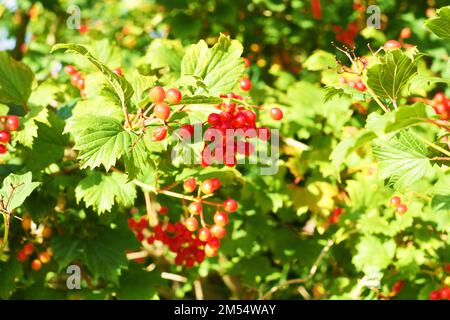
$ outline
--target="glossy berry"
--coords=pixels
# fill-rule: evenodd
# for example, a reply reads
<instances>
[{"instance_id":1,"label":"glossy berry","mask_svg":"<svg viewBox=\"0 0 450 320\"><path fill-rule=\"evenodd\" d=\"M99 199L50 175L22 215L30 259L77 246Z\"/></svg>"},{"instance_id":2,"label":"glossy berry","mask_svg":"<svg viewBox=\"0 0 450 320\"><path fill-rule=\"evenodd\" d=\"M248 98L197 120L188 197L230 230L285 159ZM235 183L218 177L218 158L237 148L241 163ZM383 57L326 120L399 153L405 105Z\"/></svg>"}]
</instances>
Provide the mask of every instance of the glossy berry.
<instances>
[{"instance_id":1,"label":"glossy berry","mask_svg":"<svg viewBox=\"0 0 450 320\"><path fill-rule=\"evenodd\" d=\"M431 291L429 297L430 300L440 300L441 296L440 291L436 290L435 291Z\"/></svg>"},{"instance_id":2,"label":"glossy berry","mask_svg":"<svg viewBox=\"0 0 450 320\"><path fill-rule=\"evenodd\" d=\"M226 229L223 227L216 224L212 226L210 230L211 234L212 237L220 239L224 237L226 234Z\"/></svg>"},{"instance_id":3,"label":"glossy berry","mask_svg":"<svg viewBox=\"0 0 450 320\"><path fill-rule=\"evenodd\" d=\"M188 230L192 232L196 231L198 228L198 222L196 218L192 217L186 219L185 225Z\"/></svg>"},{"instance_id":4,"label":"glossy berry","mask_svg":"<svg viewBox=\"0 0 450 320\"><path fill-rule=\"evenodd\" d=\"M6 128L10 131L14 131L18 129L20 124L20 121L18 117L13 115L11 115L6 117Z\"/></svg>"},{"instance_id":5,"label":"glossy berry","mask_svg":"<svg viewBox=\"0 0 450 320\"><path fill-rule=\"evenodd\" d=\"M400 197L396 196L395 196L391 198L389 203L391 203L389 204L396 207L401 204L401 200Z\"/></svg>"},{"instance_id":6,"label":"glossy berry","mask_svg":"<svg viewBox=\"0 0 450 320\"><path fill-rule=\"evenodd\" d=\"M207 245L208 245L213 248L218 249L220 246L220 240L217 238L213 237L208 241Z\"/></svg>"},{"instance_id":7,"label":"glossy berry","mask_svg":"<svg viewBox=\"0 0 450 320\"><path fill-rule=\"evenodd\" d=\"M244 110L243 113L245 117L248 124L255 124L257 117L255 113L253 111L249 110Z\"/></svg>"},{"instance_id":8,"label":"glossy berry","mask_svg":"<svg viewBox=\"0 0 450 320\"><path fill-rule=\"evenodd\" d=\"M158 118L164 121L165 121L169 118L170 114L170 109L168 105L164 103L160 103L155 106L153 114Z\"/></svg>"},{"instance_id":9,"label":"glossy berry","mask_svg":"<svg viewBox=\"0 0 450 320\"><path fill-rule=\"evenodd\" d=\"M36 259L34 259L31 264L31 268L35 271L39 271L42 267L42 264L40 260Z\"/></svg>"},{"instance_id":10,"label":"glossy berry","mask_svg":"<svg viewBox=\"0 0 450 320\"><path fill-rule=\"evenodd\" d=\"M164 140L167 134L167 130L166 127L162 126L158 126L160 127L155 128L152 133L152 136L155 141L160 141Z\"/></svg>"},{"instance_id":11,"label":"glossy berry","mask_svg":"<svg viewBox=\"0 0 450 320\"><path fill-rule=\"evenodd\" d=\"M385 50L396 49L400 49L402 45L401 44L399 41L395 40L387 40L389 41L385 42L384 46L383 46Z\"/></svg>"},{"instance_id":12,"label":"glossy berry","mask_svg":"<svg viewBox=\"0 0 450 320\"><path fill-rule=\"evenodd\" d=\"M202 204L198 202L193 202L189 204L188 209L189 213L193 215L199 215L202 211Z\"/></svg>"},{"instance_id":13,"label":"glossy berry","mask_svg":"<svg viewBox=\"0 0 450 320\"><path fill-rule=\"evenodd\" d=\"M179 132L179 136L183 139L190 139L194 134L194 127L190 124L186 124L181 127L180 126Z\"/></svg>"},{"instance_id":14,"label":"glossy berry","mask_svg":"<svg viewBox=\"0 0 450 320\"><path fill-rule=\"evenodd\" d=\"M401 204L396 207L396 212L400 214L401 215L407 212L408 209L406 205L405 204Z\"/></svg>"},{"instance_id":15,"label":"glossy berry","mask_svg":"<svg viewBox=\"0 0 450 320\"><path fill-rule=\"evenodd\" d=\"M227 224L229 219L227 214L224 212L217 211L214 216L214 220L215 224L220 226L223 227Z\"/></svg>"},{"instance_id":16,"label":"glossy berry","mask_svg":"<svg viewBox=\"0 0 450 320\"><path fill-rule=\"evenodd\" d=\"M205 255L208 257L213 257L217 255L218 249L213 247L209 244L209 243L205 245Z\"/></svg>"},{"instance_id":17,"label":"glossy berry","mask_svg":"<svg viewBox=\"0 0 450 320\"><path fill-rule=\"evenodd\" d=\"M354 88L358 90L359 91L363 92L367 90L366 86L365 85L362 81L359 81L354 84Z\"/></svg>"},{"instance_id":18,"label":"glossy berry","mask_svg":"<svg viewBox=\"0 0 450 320\"><path fill-rule=\"evenodd\" d=\"M242 78L239 82L239 84L240 88L244 91L248 91L251 90L252 86L251 80L248 78Z\"/></svg>"},{"instance_id":19,"label":"glossy berry","mask_svg":"<svg viewBox=\"0 0 450 320\"><path fill-rule=\"evenodd\" d=\"M181 101L182 97L182 96L181 92L177 89L173 88L169 89L168 89L166 93L166 101L171 104L177 104Z\"/></svg>"},{"instance_id":20,"label":"glossy berry","mask_svg":"<svg viewBox=\"0 0 450 320\"><path fill-rule=\"evenodd\" d=\"M235 212L237 210L238 206L237 202L233 199L227 199L229 200L225 200L223 204L224 206L224 210L229 213Z\"/></svg>"},{"instance_id":21,"label":"glossy berry","mask_svg":"<svg viewBox=\"0 0 450 320\"><path fill-rule=\"evenodd\" d=\"M6 146L2 144L0 144L0 154L4 154L7 153L8 150Z\"/></svg>"},{"instance_id":22,"label":"glossy berry","mask_svg":"<svg viewBox=\"0 0 450 320\"><path fill-rule=\"evenodd\" d=\"M441 288L440 294L440 298L443 300L449 300L450 298L450 287L446 287L442 289Z\"/></svg>"},{"instance_id":23,"label":"glossy berry","mask_svg":"<svg viewBox=\"0 0 450 320\"><path fill-rule=\"evenodd\" d=\"M115 69L114 68L113 72L120 76L123 76L123 72L121 68L119 67Z\"/></svg>"},{"instance_id":24,"label":"glossy berry","mask_svg":"<svg viewBox=\"0 0 450 320\"><path fill-rule=\"evenodd\" d=\"M221 185L221 181L217 178L211 178L210 181L212 185L214 191L218 189Z\"/></svg>"},{"instance_id":25,"label":"glossy berry","mask_svg":"<svg viewBox=\"0 0 450 320\"><path fill-rule=\"evenodd\" d=\"M400 33L400 38L402 39L406 39L411 37L412 35L411 29L406 27L402 29Z\"/></svg>"},{"instance_id":26,"label":"glossy berry","mask_svg":"<svg viewBox=\"0 0 450 320\"><path fill-rule=\"evenodd\" d=\"M65 73L69 75L73 75L77 73L78 72L76 68L72 65L68 65L64 67L64 69Z\"/></svg>"},{"instance_id":27,"label":"glossy berry","mask_svg":"<svg viewBox=\"0 0 450 320\"><path fill-rule=\"evenodd\" d=\"M47 252L41 252L38 257L39 257L39 260L44 264L49 263L51 259L51 257L49 253Z\"/></svg>"},{"instance_id":28,"label":"glossy berry","mask_svg":"<svg viewBox=\"0 0 450 320\"><path fill-rule=\"evenodd\" d=\"M83 90L85 89L85 80L82 78L80 78L76 83L76 85L75 85L78 89Z\"/></svg>"},{"instance_id":29,"label":"glossy berry","mask_svg":"<svg viewBox=\"0 0 450 320\"><path fill-rule=\"evenodd\" d=\"M27 255L31 255L34 251L34 248L33 244L29 243L25 244L23 248L23 252Z\"/></svg>"},{"instance_id":30,"label":"glossy berry","mask_svg":"<svg viewBox=\"0 0 450 320\"><path fill-rule=\"evenodd\" d=\"M164 101L165 97L165 93L164 88L163 88L160 86L156 86L152 88L149 93L150 100L154 103L161 103Z\"/></svg>"},{"instance_id":31,"label":"glossy berry","mask_svg":"<svg viewBox=\"0 0 450 320\"><path fill-rule=\"evenodd\" d=\"M18 252L17 251L16 257L19 262L22 262L26 261L27 257L27 256L23 250L22 250Z\"/></svg>"},{"instance_id":32,"label":"glossy berry","mask_svg":"<svg viewBox=\"0 0 450 320\"><path fill-rule=\"evenodd\" d=\"M278 121L282 119L283 117L283 112L278 108L272 108L269 110L269 114L272 119Z\"/></svg>"},{"instance_id":33,"label":"glossy berry","mask_svg":"<svg viewBox=\"0 0 450 320\"><path fill-rule=\"evenodd\" d=\"M211 238L211 234L209 229L205 227L204 227L200 229L199 229L198 233L198 237L201 241L206 242L208 242Z\"/></svg>"},{"instance_id":34,"label":"glossy berry","mask_svg":"<svg viewBox=\"0 0 450 320\"><path fill-rule=\"evenodd\" d=\"M83 78L82 77L80 73L77 73L71 76L71 80L70 80L72 85L76 87L77 87L78 81Z\"/></svg>"},{"instance_id":35,"label":"glossy berry","mask_svg":"<svg viewBox=\"0 0 450 320\"><path fill-rule=\"evenodd\" d=\"M195 179L196 178L191 177L187 179L183 182L183 188L185 192L189 193L193 192L196 188L197 187L197 183Z\"/></svg>"},{"instance_id":36,"label":"glossy berry","mask_svg":"<svg viewBox=\"0 0 450 320\"><path fill-rule=\"evenodd\" d=\"M201 185L201 190L204 194L209 195L207 194L212 194L214 191L213 185L210 180L205 180Z\"/></svg>"},{"instance_id":37,"label":"glossy berry","mask_svg":"<svg viewBox=\"0 0 450 320\"><path fill-rule=\"evenodd\" d=\"M221 117L222 116L216 113L211 113L208 117L207 121L212 127L216 127L220 125L222 121Z\"/></svg>"},{"instance_id":38,"label":"glossy berry","mask_svg":"<svg viewBox=\"0 0 450 320\"><path fill-rule=\"evenodd\" d=\"M9 141L11 136L9 132L6 130L1 130L0 133L0 143L4 143L5 144Z\"/></svg>"}]
</instances>

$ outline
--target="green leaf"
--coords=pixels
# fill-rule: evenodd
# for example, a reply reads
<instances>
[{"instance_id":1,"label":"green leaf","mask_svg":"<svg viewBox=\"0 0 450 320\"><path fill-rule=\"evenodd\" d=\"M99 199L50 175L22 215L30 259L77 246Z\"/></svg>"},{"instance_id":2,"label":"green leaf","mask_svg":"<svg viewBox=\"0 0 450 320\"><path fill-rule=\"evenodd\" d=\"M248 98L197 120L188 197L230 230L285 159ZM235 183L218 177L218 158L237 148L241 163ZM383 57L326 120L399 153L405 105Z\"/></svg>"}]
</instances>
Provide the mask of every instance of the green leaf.
<instances>
[{"instance_id":1,"label":"green leaf","mask_svg":"<svg viewBox=\"0 0 450 320\"><path fill-rule=\"evenodd\" d=\"M396 248L395 240L390 240L383 242L378 238L374 236L370 235L365 235L356 246L357 254L353 257L352 261L358 270L363 271L367 271L374 268L378 269L380 271L388 267L391 263L391 261L394 256Z\"/></svg>"},{"instance_id":2,"label":"green leaf","mask_svg":"<svg viewBox=\"0 0 450 320\"><path fill-rule=\"evenodd\" d=\"M425 23L425 27L426 27L434 33L441 38L449 40L450 38L450 6L446 6L439 9L437 12L438 17L432 18L426 21Z\"/></svg>"},{"instance_id":3,"label":"green leaf","mask_svg":"<svg viewBox=\"0 0 450 320\"><path fill-rule=\"evenodd\" d=\"M131 77L131 84L133 88L134 93L132 98L132 102L137 106L142 108L141 103L144 99L149 99L148 94L149 89L153 87L156 79L156 77L152 76L146 76L142 75L136 71L135 71Z\"/></svg>"},{"instance_id":4,"label":"green leaf","mask_svg":"<svg viewBox=\"0 0 450 320\"><path fill-rule=\"evenodd\" d=\"M419 180L432 168L429 160L427 147L410 132L406 129L397 136L391 138L387 141L379 141L374 147L374 155L379 161L379 174L382 179L388 179L395 189L404 189L410 186L415 182Z\"/></svg>"},{"instance_id":5,"label":"green leaf","mask_svg":"<svg viewBox=\"0 0 450 320\"><path fill-rule=\"evenodd\" d=\"M223 99L215 97L203 95L195 95L193 96L183 96L181 102L180 100L179 104L193 105L208 104L215 105L219 104L223 102Z\"/></svg>"},{"instance_id":6,"label":"green leaf","mask_svg":"<svg viewBox=\"0 0 450 320\"><path fill-rule=\"evenodd\" d=\"M117 292L117 298L121 300L140 300L145 299L145 300L158 298L157 291L157 285L163 285L163 280L160 274L157 270L153 270L150 272L143 270L140 265L135 263L130 265L130 270L125 271L124 274L120 277L119 284Z\"/></svg>"},{"instance_id":7,"label":"green leaf","mask_svg":"<svg viewBox=\"0 0 450 320\"><path fill-rule=\"evenodd\" d=\"M150 61L152 68L156 69L165 67L169 67L171 71L175 72L178 76L180 73L180 68L184 52L184 50L179 40L158 39L153 40L148 49L146 56L146 61Z\"/></svg>"},{"instance_id":8,"label":"green leaf","mask_svg":"<svg viewBox=\"0 0 450 320\"><path fill-rule=\"evenodd\" d=\"M417 68L416 64L419 58L420 57L411 58L400 50L392 50L385 53L385 54L381 59L380 63L376 64L369 68L366 75L367 77L367 83L377 96L384 99L389 99L394 103L396 103L401 94L402 89L407 85L412 78L417 72Z\"/></svg>"},{"instance_id":9,"label":"green leaf","mask_svg":"<svg viewBox=\"0 0 450 320\"><path fill-rule=\"evenodd\" d=\"M33 190L39 186L39 182L32 182L32 172L28 172L22 175L11 174L6 177L3 181L3 185L0 191L0 197L7 206L6 210L11 211L18 207L22 205L25 200L33 191Z\"/></svg>"},{"instance_id":10,"label":"green leaf","mask_svg":"<svg viewBox=\"0 0 450 320\"><path fill-rule=\"evenodd\" d=\"M244 70L244 64L241 55L243 51L242 45L237 40L232 40L227 36L221 34L216 44L210 50L205 41L202 40L196 44L189 47L184 55L181 66L181 76L197 76L201 78L208 88L208 93L212 95L217 95L222 93L229 92L235 87ZM207 92L204 88L198 88L194 94L203 94Z\"/></svg>"},{"instance_id":11,"label":"green leaf","mask_svg":"<svg viewBox=\"0 0 450 320\"><path fill-rule=\"evenodd\" d=\"M433 84L440 83L445 83L449 85L450 85L450 79L444 79L446 78L427 76L418 74L412 78L409 84L409 91L416 92L424 88Z\"/></svg>"},{"instance_id":12,"label":"green leaf","mask_svg":"<svg viewBox=\"0 0 450 320\"><path fill-rule=\"evenodd\" d=\"M21 121L24 128L17 132L16 140L21 144L27 147L31 148L33 144L34 140L37 136L37 132L38 128L37 122L46 122L48 115L48 109L42 106L36 106L30 105L29 108L30 110Z\"/></svg>"},{"instance_id":13,"label":"green leaf","mask_svg":"<svg viewBox=\"0 0 450 320\"><path fill-rule=\"evenodd\" d=\"M433 187L431 191L433 195L431 206L435 212L441 211L445 214L450 214L450 175L447 175L440 178Z\"/></svg>"},{"instance_id":14,"label":"green leaf","mask_svg":"<svg viewBox=\"0 0 450 320\"><path fill-rule=\"evenodd\" d=\"M115 203L116 203L124 207L132 206L136 197L136 191L135 186L132 182L127 182L127 178L125 175L115 172L108 174L103 174L100 172L95 171L90 173L87 177L80 181L75 190L77 202L82 200L86 203L86 207L92 207L100 214L106 211L110 211Z\"/></svg>"},{"instance_id":15,"label":"green leaf","mask_svg":"<svg viewBox=\"0 0 450 320\"><path fill-rule=\"evenodd\" d=\"M326 51L322 50L319 49L312 53L304 63L303 66L307 69L313 71L325 70L329 68L335 68L336 66L336 62L335 57L333 54Z\"/></svg>"},{"instance_id":16,"label":"green leaf","mask_svg":"<svg viewBox=\"0 0 450 320\"><path fill-rule=\"evenodd\" d=\"M105 78L120 100L122 106L127 106L128 102L133 95L133 88L124 77L117 74L111 71L106 65L101 62L90 53L84 46L75 44L65 44L61 43L56 45L52 48L51 52L61 49L65 49L79 54L83 56L89 60L105 77Z\"/></svg>"},{"instance_id":17,"label":"green leaf","mask_svg":"<svg viewBox=\"0 0 450 320\"><path fill-rule=\"evenodd\" d=\"M10 258L7 262L0 262L0 299L9 299L13 292L17 289L17 285L16 281L20 281L23 276L23 265L18 261L14 258Z\"/></svg>"},{"instance_id":18,"label":"green leaf","mask_svg":"<svg viewBox=\"0 0 450 320\"><path fill-rule=\"evenodd\" d=\"M0 103L11 103L25 105L30 97L32 84L34 77L34 75L30 68L24 63L17 61L10 57L5 51L0 51Z\"/></svg>"},{"instance_id":19,"label":"green leaf","mask_svg":"<svg viewBox=\"0 0 450 320\"><path fill-rule=\"evenodd\" d=\"M81 258L82 254L82 241L76 238L69 236L65 236L57 235L52 238L51 243L52 250L55 258L58 264L58 272L68 267L71 263Z\"/></svg>"}]
</instances>

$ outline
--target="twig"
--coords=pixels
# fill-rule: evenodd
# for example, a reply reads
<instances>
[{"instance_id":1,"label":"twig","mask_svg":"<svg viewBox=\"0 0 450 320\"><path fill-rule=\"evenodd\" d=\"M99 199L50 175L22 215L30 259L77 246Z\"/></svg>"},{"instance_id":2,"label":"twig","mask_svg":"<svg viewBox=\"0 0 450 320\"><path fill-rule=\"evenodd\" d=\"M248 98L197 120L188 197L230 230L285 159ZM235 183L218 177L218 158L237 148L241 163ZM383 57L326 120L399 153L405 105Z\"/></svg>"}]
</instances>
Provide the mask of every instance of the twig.
<instances>
[{"instance_id":1,"label":"twig","mask_svg":"<svg viewBox=\"0 0 450 320\"><path fill-rule=\"evenodd\" d=\"M280 284L273 287L265 294L262 296L261 300L266 300L270 299L272 295L280 289L286 286L293 284L305 283L312 279L317 271L319 265L322 260L326 254L334 244L334 240L330 239L331 240L328 240L327 244L322 250L311 268L309 273L306 277L302 278L293 279L285 281Z\"/></svg>"},{"instance_id":2,"label":"twig","mask_svg":"<svg viewBox=\"0 0 450 320\"><path fill-rule=\"evenodd\" d=\"M197 300L204 300L204 296L202 287L200 279L196 279L193 283L194 285L194 289L195 295Z\"/></svg>"},{"instance_id":3,"label":"twig","mask_svg":"<svg viewBox=\"0 0 450 320\"><path fill-rule=\"evenodd\" d=\"M149 193L150 192L144 191L144 195L146 207L147 214L149 226L152 227L156 227L154 226L158 225L158 216L154 207L152 204L151 197Z\"/></svg>"}]
</instances>

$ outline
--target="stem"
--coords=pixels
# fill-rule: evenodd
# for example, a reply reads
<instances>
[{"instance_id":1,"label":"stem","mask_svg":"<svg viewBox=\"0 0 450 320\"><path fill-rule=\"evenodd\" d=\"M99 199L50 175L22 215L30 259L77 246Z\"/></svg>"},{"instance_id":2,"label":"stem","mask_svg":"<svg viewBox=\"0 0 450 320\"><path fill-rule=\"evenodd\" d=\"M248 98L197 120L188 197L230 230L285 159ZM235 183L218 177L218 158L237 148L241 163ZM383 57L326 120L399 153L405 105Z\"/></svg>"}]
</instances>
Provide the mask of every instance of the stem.
<instances>
[{"instance_id":1,"label":"stem","mask_svg":"<svg viewBox=\"0 0 450 320\"><path fill-rule=\"evenodd\" d=\"M152 204L151 199L149 192L144 191L144 195L146 207L147 214L149 226L152 227L156 227L154 226L158 225L158 217L156 212Z\"/></svg>"},{"instance_id":2,"label":"stem","mask_svg":"<svg viewBox=\"0 0 450 320\"><path fill-rule=\"evenodd\" d=\"M413 132L412 132L415 137L416 137L423 142L432 148L433 148L438 151L450 157L450 151L448 151L432 142L429 141L417 134Z\"/></svg>"},{"instance_id":3,"label":"stem","mask_svg":"<svg viewBox=\"0 0 450 320\"><path fill-rule=\"evenodd\" d=\"M435 157L430 160L432 161L450 161L450 157Z\"/></svg>"},{"instance_id":4,"label":"stem","mask_svg":"<svg viewBox=\"0 0 450 320\"><path fill-rule=\"evenodd\" d=\"M361 80L364 84L366 87L367 92L368 92L381 108L386 112L390 112L390 109L382 103L380 99L378 97L368 85L364 78L364 77L361 76Z\"/></svg>"}]
</instances>

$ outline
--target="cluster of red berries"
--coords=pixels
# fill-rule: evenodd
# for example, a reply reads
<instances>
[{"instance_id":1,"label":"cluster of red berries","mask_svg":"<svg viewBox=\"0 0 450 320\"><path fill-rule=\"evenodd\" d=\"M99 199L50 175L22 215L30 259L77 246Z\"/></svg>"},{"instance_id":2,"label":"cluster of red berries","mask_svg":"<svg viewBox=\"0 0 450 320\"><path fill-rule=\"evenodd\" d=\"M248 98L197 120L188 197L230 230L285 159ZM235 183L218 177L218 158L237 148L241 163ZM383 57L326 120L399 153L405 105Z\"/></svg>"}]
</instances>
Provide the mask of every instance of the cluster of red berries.
<instances>
[{"instance_id":1,"label":"cluster of red berries","mask_svg":"<svg viewBox=\"0 0 450 320\"><path fill-rule=\"evenodd\" d=\"M345 28L344 30L341 26L337 25L333 29L336 35L336 40L348 46L349 47L354 47L355 43L355 39L359 31L359 27L357 23L353 22L348 23L346 30Z\"/></svg>"},{"instance_id":2,"label":"cluster of red berries","mask_svg":"<svg viewBox=\"0 0 450 320\"><path fill-rule=\"evenodd\" d=\"M39 271L41 269L42 265L42 264L46 264L50 262L52 256L52 252L49 248L47 251L45 251L38 253L37 254L36 258L32 260L31 264L31 268L35 271ZM33 244L31 243L26 243L18 253L17 253L16 257L19 262L24 263L28 258L30 256L35 252L35 248Z\"/></svg>"},{"instance_id":3,"label":"cluster of red berries","mask_svg":"<svg viewBox=\"0 0 450 320\"><path fill-rule=\"evenodd\" d=\"M206 166L210 165L214 162L221 163L231 167L236 165L236 157L238 153L248 157L254 152L255 146L248 140L257 136L262 140L268 140L270 136L269 128L256 126L257 114L251 110L245 108L246 107L235 102L237 100L243 100L243 97L234 93L230 93L226 95L221 95L221 98L227 98L231 101L219 104L217 108L223 110L219 113L210 113L206 122L209 126L205 132L204 137L205 141L214 142L214 145L206 145L203 150L202 155L202 165ZM269 109L269 116L273 119L278 121L283 118L283 112L277 107ZM236 137L234 133L240 132L239 136L242 138L242 141L235 141Z\"/></svg>"},{"instance_id":4,"label":"cluster of red berries","mask_svg":"<svg viewBox=\"0 0 450 320\"><path fill-rule=\"evenodd\" d=\"M348 80L348 79L344 77L340 77L340 82L344 84L347 84L359 91L363 92L367 90L367 88L363 81L361 79L355 80L357 81L352 80Z\"/></svg>"},{"instance_id":5,"label":"cluster of red berries","mask_svg":"<svg viewBox=\"0 0 450 320\"><path fill-rule=\"evenodd\" d=\"M339 208L334 208L332 212L330 217L329 218L329 223L332 224L337 223L339 220L340 215L344 213L344 208L337 207Z\"/></svg>"},{"instance_id":6,"label":"cluster of red berries","mask_svg":"<svg viewBox=\"0 0 450 320\"><path fill-rule=\"evenodd\" d=\"M65 73L71 77L70 80L72 85L80 90L80 92L81 96L85 96L86 92L85 89L85 81L83 75L77 70L75 66L71 65L68 65L64 67L64 69Z\"/></svg>"},{"instance_id":7,"label":"cluster of red berries","mask_svg":"<svg viewBox=\"0 0 450 320\"><path fill-rule=\"evenodd\" d=\"M182 97L182 93L177 89L171 88L166 91L160 86L156 86L151 89L149 94L150 100L154 103L153 116L165 122L170 116L171 112L169 105L163 102L165 101L170 104L175 105L181 101ZM152 136L155 141L161 141L165 139L167 135L167 126L157 126L152 132ZM192 131L193 133L193 126Z\"/></svg>"},{"instance_id":8,"label":"cluster of red berries","mask_svg":"<svg viewBox=\"0 0 450 320\"><path fill-rule=\"evenodd\" d=\"M429 295L429 299L432 300L449 300L450 298L450 287L446 286L440 289L431 291Z\"/></svg>"},{"instance_id":9,"label":"cluster of red berries","mask_svg":"<svg viewBox=\"0 0 450 320\"><path fill-rule=\"evenodd\" d=\"M402 204L401 201L400 197L396 196L395 196L391 198L389 202L391 206L392 206L396 209L394 210L401 215L405 214L407 212L408 208L406 204Z\"/></svg>"},{"instance_id":10,"label":"cluster of red berries","mask_svg":"<svg viewBox=\"0 0 450 320\"><path fill-rule=\"evenodd\" d=\"M431 101L431 105L432 105L436 113L439 114L441 119L444 120L449 120L450 118L450 99L447 98L444 93L440 92L437 92Z\"/></svg>"},{"instance_id":11,"label":"cluster of red berries","mask_svg":"<svg viewBox=\"0 0 450 320\"><path fill-rule=\"evenodd\" d=\"M8 150L6 145L9 141L11 137L11 136L10 132L15 131L19 128L20 122L18 117L16 116L10 115L8 116L4 116L0 117L0 124L1 128L0 133L0 154L5 154Z\"/></svg>"},{"instance_id":12,"label":"cluster of red berries","mask_svg":"<svg viewBox=\"0 0 450 320\"><path fill-rule=\"evenodd\" d=\"M412 46L411 44L404 43L403 40L412 37L412 30L406 27L402 29L399 36L399 40L387 40L383 46L384 50L399 49L403 47L408 48Z\"/></svg>"}]
</instances>

